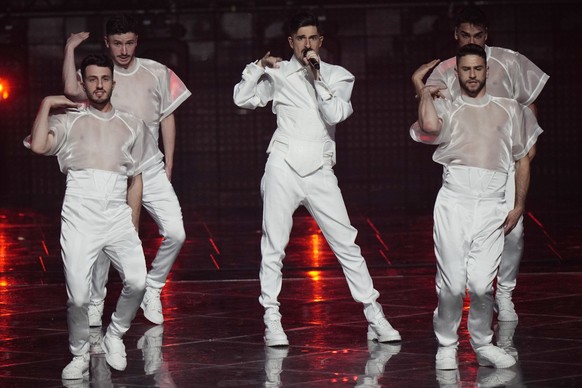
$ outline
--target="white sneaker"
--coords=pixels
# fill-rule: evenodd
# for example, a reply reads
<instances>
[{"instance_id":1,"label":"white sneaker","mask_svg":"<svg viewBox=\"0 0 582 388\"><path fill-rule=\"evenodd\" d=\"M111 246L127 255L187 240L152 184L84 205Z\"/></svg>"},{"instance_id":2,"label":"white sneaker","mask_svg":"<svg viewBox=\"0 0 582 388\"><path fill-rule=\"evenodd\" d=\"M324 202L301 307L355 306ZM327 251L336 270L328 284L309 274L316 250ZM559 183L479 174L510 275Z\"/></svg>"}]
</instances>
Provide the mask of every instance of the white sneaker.
<instances>
[{"instance_id":1,"label":"white sneaker","mask_svg":"<svg viewBox=\"0 0 582 388\"><path fill-rule=\"evenodd\" d=\"M379 342L390 342L401 341L401 337L398 331L392 327L385 317L382 317L374 322L370 322L368 326L367 339L370 341L376 340Z\"/></svg>"},{"instance_id":2,"label":"white sneaker","mask_svg":"<svg viewBox=\"0 0 582 388\"><path fill-rule=\"evenodd\" d=\"M264 341L267 346L288 346L289 342L287 337L282 327L280 319L266 319L265 322L265 326Z\"/></svg>"},{"instance_id":3,"label":"white sneaker","mask_svg":"<svg viewBox=\"0 0 582 388\"><path fill-rule=\"evenodd\" d=\"M477 360L480 366L492 366L496 368L507 368L512 366L516 363L515 359L502 349L496 346L492 345L486 345L476 349Z\"/></svg>"},{"instance_id":4,"label":"white sneaker","mask_svg":"<svg viewBox=\"0 0 582 388\"><path fill-rule=\"evenodd\" d=\"M98 327L102 326L102 317L104 309L104 301L90 301L88 308L89 323L90 327Z\"/></svg>"},{"instance_id":5,"label":"white sneaker","mask_svg":"<svg viewBox=\"0 0 582 388\"><path fill-rule=\"evenodd\" d=\"M151 288L153 287L147 287L143 300L140 306L144 312L144 316L151 322L157 325L163 324L164 320L162 310L162 306L160 298L161 289Z\"/></svg>"},{"instance_id":6,"label":"white sneaker","mask_svg":"<svg viewBox=\"0 0 582 388\"><path fill-rule=\"evenodd\" d=\"M436 356L435 361L435 368L438 370L452 370L458 368L457 353L457 348L453 346L439 346Z\"/></svg>"},{"instance_id":7,"label":"white sneaker","mask_svg":"<svg viewBox=\"0 0 582 388\"><path fill-rule=\"evenodd\" d=\"M63 369L62 374L62 380L73 380L82 379L88 376L89 372L90 356L88 352L84 354L79 356L74 356L71 362Z\"/></svg>"},{"instance_id":8,"label":"white sneaker","mask_svg":"<svg viewBox=\"0 0 582 388\"><path fill-rule=\"evenodd\" d=\"M107 363L113 368L117 370L121 371L125 370L127 366L127 362L125 348L122 339L113 335L106 333L103 339L102 345Z\"/></svg>"},{"instance_id":9,"label":"white sneaker","mask_svg":"<svg viewBox=\"0 0 582 388\"><path fill-rule=\"evenodd\" d=\"M517 360L518 358L518 351L514 345L513 340L514 335L518 322L516 321L512 321L508 322L504 321L498 321L495 329L496 339L496 345L504 350L511 356Z\"/></svg>"},{"instance_id":10,"label":"white sneaker","mask_svg":"<svg viewBox=\"0 0 582 388\"><path fill-rule=\"evenodd\" d=\"M509 322L514 321L518 321L518 316L515 310L511 297L497 296L495 302L494 306L494 310L498 313L498 318L497 316L498 321L504 321Z\"/></svg>"}]
</instances>

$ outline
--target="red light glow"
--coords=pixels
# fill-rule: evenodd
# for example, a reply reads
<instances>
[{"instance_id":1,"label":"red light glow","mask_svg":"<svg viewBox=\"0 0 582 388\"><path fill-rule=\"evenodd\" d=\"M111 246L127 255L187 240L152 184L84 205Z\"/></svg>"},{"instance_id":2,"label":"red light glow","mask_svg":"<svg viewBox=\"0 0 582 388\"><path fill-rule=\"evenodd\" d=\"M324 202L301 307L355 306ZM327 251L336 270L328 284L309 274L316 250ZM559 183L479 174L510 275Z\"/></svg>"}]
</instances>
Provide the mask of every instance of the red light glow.
<instances>
[{"instance_id":1,"label":"red light glow","mask_svg":"<svg viewBox=\"0 0 582 388\"><path fill-rule=\"evenodd\" d=\"M10 86L8 80L0 77L0 102L8 99L10 95Z\"/></svg>"}]
</instances>

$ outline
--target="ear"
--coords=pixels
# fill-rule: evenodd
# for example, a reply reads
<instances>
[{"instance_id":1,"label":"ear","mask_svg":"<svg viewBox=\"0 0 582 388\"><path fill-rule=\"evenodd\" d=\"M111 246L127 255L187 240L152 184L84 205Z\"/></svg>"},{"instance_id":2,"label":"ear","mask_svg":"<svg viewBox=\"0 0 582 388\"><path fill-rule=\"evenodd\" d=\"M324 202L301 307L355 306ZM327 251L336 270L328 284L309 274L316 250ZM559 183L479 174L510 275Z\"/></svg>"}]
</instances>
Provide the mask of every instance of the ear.
<instances>
[{"instance_id":1,"label":"ear","mask_svg":"<svg viewBox=\"0 0 582 388\"><path fill-rule=\"evenodd\" d=\"M454 38L457 42L459 38L458 37L458 29L459 28L455 27L454 32Z\"/></svg>"},{"instance_id":2,"label":"ear","mask_svg":"<svg viewBox=\"0 0 582 388\"><path fill-rule=\"evenodd\" d=\"M107 36L104 36L104 43L107 49L108 47L109 49L110 43L109 45L109 40Z\"/></svg>"},{"instance_id":3,"label":"ear","mask_svg":"<svg viewBox=\"0 0 582 388\"><path fill-rule=\"evenodd\" d=\"M288 41L289 45L293 50L293 38L292 36L288 36Z\"/></svg>"}]
</instances>

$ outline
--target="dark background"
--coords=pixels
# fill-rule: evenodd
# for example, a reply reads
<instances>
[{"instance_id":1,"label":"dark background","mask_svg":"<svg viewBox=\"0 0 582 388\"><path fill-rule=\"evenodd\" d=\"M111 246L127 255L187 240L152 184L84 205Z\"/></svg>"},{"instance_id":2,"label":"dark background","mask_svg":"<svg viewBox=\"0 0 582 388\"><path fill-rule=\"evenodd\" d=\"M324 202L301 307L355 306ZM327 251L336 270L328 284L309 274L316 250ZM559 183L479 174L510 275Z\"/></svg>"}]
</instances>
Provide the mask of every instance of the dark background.
<instances>
[{"instance_id":1,"label":"dark background","mask_svg":"<svg viewBox=\"0 0 582 388\"><path fill-rule=\"evenodd\" d=\"M39 157L23 147L22 140L29 132L41 99L46 95L62 93L61 70L65 41L71 32L90 31L92 37L77 49L77 63L88 53L103 50L102 39L105 21L116 12L135 13L143 23L137 55L155 59L169 66L183 79L193 94L176 112L177 138L173 183L184 209L203 209L258 208L261 204L258 188L266 157L265 150L276 123L269 107L255 111L240 110L232 103L232 92L245 65L269 51L288 60L291 54L282 26L287 17L301 7L321 16L324 33L323 60L344 66L357 76L353 96L354 115L337 128L338 159L336 171L349 208L364 205L414 212L430 212L440 181L440 167L430 159L434 148L413 142L407 128L415 120L416 104L409 76L421 64L435 58L447 59L455 53L451 15L461 2L321 1L128 1L4 0L0 6L0 76L12 84L9 98L0 101L1 175L0 206L60 207L65 181L55 158ZM533 165L529 205L535 207L576 206L579 196L580 162L580 76L582 16L576 1L477 1L490 17L489 45L518 50L551 76L537 103L541 127L545 130L538 143L538 152Z\"/></svg>"}]
</instances>

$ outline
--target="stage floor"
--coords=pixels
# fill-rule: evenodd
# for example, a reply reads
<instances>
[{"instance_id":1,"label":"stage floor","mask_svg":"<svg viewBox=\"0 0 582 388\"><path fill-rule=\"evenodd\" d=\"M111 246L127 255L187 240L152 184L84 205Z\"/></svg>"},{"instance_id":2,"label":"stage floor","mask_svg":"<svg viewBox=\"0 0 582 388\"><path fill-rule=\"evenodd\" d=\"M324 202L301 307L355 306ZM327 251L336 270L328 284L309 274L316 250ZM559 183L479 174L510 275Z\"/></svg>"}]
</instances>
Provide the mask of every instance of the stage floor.
<instances>
[{"instance_id":1,"label":"stage floor","mask_svg":"<svg viewBox=\"0 0 582 388\"><path fill-rule=\"evenodd\" d=\"M148 322L140 310L124 340L129 364L123 373L109 368L103 355L92 355L90 380L61 382L61 370L71 359L67 344L66 295L59 244L59 210L0 209L0 387L293 387L496 387L582 387L582 210L563 205L562 210L532 210L525 219L526 247L514 299L519 318L519 324L494 322L495 340L510 341L518 355L518 364L505 370L479 367L470 348L465 316L460 328L459 371L435 371L434 362L437 345L432 327L432 314L436 304L434 280L435 262L432 247L432 221L430 212L418 214L375 209L350 209L351 221L359 231L358 242L367 261L387 317L402 336L402 343L382 344L366 341L366 322L360 305L353 301L340 268L315 223L303 209L298 211L284 266L281 300L284 327L291 343L288 348L266 348L263 342L262 308L259 304L260 209L184 209L187 240L162 295L166 322L158 327ZM143 213L141 232L148 264L154 255L160 240L154 222ZM120 290L120 278L111 271L103 328L107 325Z\"/></svg>"}]
</instances>

